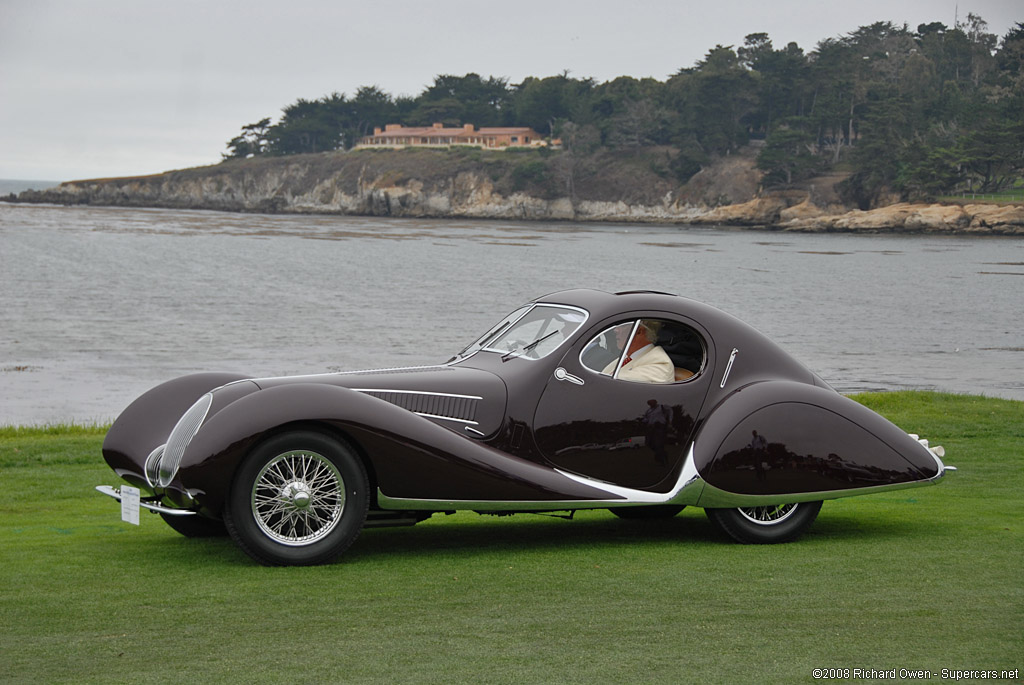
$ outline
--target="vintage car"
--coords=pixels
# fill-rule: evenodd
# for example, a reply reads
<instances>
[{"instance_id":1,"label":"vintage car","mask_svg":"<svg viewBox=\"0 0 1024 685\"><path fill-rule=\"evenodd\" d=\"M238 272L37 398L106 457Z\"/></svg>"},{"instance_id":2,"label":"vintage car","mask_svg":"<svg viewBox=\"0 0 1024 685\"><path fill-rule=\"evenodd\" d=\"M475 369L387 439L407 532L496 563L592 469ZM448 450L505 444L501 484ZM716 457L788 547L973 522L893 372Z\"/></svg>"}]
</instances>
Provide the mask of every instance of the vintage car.
<instances>
[{"instance_id":1,"label":"vintage car","mask_svg":"<svg viewBox=\"0 0 1024 685\"><path fill-rule=\"evenodd\" d=\"M483 513L552 512L605 508L624 518L670 517L687 505L701 507L726 534L743 543L784 542L801 535L816 518L823 500L931 484L944 476L943 452L842 395L750 326L710 306L666 293L571 290L543 296L516 309L447 362L433 366L270 378L214 373L191 374L160 385L135 400L112 425L102 446L105 459L118 476L142 493L140 506L159 513L172 528L189 537L227 532L254 560L271 565L326 563L344 553L365 526L411 525L439 512L471 510ZM99 491L121 500L121 490L101 485Z\"/></svg>"}]
</instances>

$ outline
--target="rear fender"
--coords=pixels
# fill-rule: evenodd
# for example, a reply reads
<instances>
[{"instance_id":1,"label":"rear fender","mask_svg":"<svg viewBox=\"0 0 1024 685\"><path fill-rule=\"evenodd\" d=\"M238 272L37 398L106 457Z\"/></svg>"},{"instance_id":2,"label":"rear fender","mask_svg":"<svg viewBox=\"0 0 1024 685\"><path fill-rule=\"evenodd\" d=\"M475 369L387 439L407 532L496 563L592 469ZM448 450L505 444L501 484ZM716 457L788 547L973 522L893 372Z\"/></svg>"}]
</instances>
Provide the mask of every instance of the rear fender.
<instances>
[{"instance_id":1,"label":"rear fender","mask_svg":"<svg viewBox=\"0 0 1024 685\"><path fill-rule=\"evenodd\" d=\"M942 475L943 466L936 456L913 437L879 415L830 389L787 381L772 381L745 386L725 399L710 415L694 441L694 465L706 484L699 502L701 506L736 506L739 501L754 503L760 498L791 496L791 501L835 498L853 494L933 483Z\"/></svg>"}]
</instances>

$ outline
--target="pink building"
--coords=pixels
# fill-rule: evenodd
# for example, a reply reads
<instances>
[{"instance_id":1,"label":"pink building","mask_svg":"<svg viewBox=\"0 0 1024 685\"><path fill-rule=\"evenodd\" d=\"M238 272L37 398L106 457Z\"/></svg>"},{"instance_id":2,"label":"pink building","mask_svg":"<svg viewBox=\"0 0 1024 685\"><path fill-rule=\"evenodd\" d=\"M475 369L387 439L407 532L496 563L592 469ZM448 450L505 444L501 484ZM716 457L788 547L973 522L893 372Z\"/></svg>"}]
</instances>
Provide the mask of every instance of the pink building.
<instances>
[{"instance_id":1,"label":"pink building","mask_svg":"<svg viewBox=\"0 0 1024 685\"><path fill-rule=\"evenodd\" d=\"M363 137L358 146L389 147L422 146L440 146L463 145L490 148L541 146L545 145L541 135L529 127L503 127L475 129L472 124L466 124L460 128L446 128L440 123L436 123L429 127L407 127L397 124L389 124L383 129L375 127L373 135Z\"/></svg>"}]
</instances>

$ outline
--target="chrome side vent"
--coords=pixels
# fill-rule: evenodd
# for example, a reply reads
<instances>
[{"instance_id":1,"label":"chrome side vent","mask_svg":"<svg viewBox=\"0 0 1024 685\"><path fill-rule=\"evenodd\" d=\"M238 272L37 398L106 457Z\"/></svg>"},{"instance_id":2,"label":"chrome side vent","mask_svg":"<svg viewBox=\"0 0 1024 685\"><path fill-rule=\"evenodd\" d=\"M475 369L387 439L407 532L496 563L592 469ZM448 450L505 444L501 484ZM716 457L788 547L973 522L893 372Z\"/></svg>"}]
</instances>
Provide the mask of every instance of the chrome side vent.
<instances>
[{"instance_id":1,"label":"chrome side vent","mask_svg":"<svg viewBox=\"0 0 1024 685\"><path fill-rule=\"evenodd\" d=\"M207 393L188 409L172 430L159 463L157 486L164 487L170 484L178 470L183 454L189 443L196 434L204 421L212 403L213 397L212 393Z\"/></svg>"},{"instance_id":2,"label":"chrome side vent","mask_svg":"<svg viewBox=\"0 0 1024 685\"><path fill-rule=\"evenodd\" d=\"M433 393L417 391L403 391L372 389L359 389L358 391L372 396L426 417L432 417L458 421L475 425L478 405L482 398L475 396L458 395L442 393Z\"/></svg>"}]
</instances>

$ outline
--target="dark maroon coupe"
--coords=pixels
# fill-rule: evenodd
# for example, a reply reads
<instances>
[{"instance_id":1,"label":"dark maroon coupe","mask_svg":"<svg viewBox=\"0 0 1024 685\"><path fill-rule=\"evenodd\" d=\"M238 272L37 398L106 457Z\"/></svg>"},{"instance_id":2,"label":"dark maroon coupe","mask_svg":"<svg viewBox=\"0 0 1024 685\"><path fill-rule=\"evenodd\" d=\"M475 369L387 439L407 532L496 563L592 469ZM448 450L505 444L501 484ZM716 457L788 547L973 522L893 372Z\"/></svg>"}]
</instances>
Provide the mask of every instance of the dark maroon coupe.
<instances>
[{"instance_id":1,"label":"dark maroon coupe","mask_svg":"<svg viewBox=\"0 0 1024 685\"><path fill-rule=\"evenodd\" d=\"M814 521L823 500L935 483L944 475L943 452L838 393L755 330L723 312L688 299L662 293L573 290L548 295L520 307L447 362L436 366L255 379L216 373L190 375L160 385L133 402L114 423L103 444L104 457L117 475L142 491L142 506L157 512L177 531L189 537L227 532L252 558L267 564L315 564L333 560L350 546L364 526L413 524L439 512L467 509L485 513L537 512L605 508L624 518L672 517L686 505L700 506L730 536L746 544L794 540ZM121 491L102 485L99 490L120 500Z\"/></svg>"}]
</instances>

